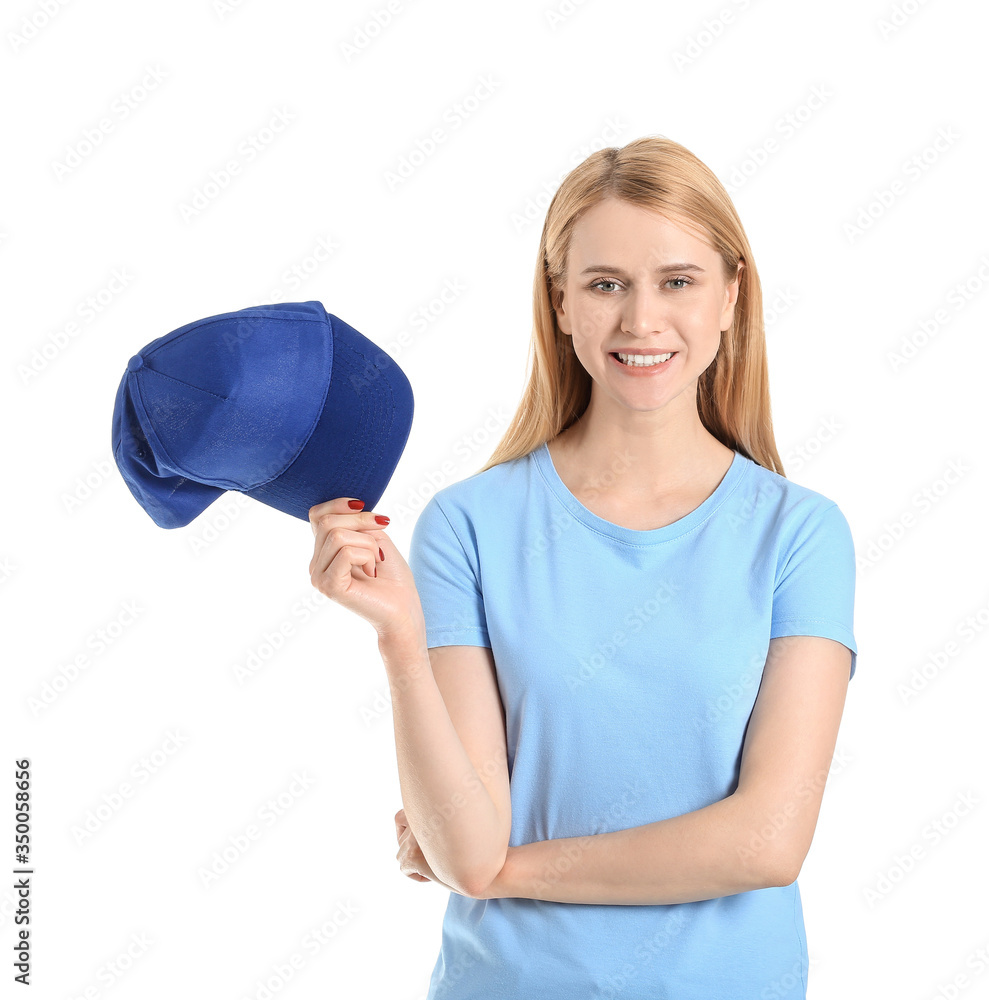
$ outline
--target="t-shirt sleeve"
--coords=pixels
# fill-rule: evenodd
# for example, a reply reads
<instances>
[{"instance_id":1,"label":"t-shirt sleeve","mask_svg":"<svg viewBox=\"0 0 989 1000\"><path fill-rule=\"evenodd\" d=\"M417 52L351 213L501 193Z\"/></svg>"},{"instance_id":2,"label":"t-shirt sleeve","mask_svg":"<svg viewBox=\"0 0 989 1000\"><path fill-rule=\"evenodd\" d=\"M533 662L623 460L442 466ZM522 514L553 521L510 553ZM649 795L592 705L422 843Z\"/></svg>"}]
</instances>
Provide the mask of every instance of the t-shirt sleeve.
<instances>
[{"instance_id":1,"label":"t-shirt sleeve","mask_svg":"<svg viewBox=\"0 0 989 1000\"><path fill-rule=\"evenodd\" d=\"M771 638L793 635L814 635L838 640L852 652L849 681L856 672L857 648L853 632L853 615L856 565L853 540L848 523L836 503L825 506L803 522L788 546L781 552L773 601Z\"/></svg>"},{"instance_id":2,"label":"t-shirt sleeve","mask_svg":"<svg viewBox=\"0 0 989 1000\"><path fill-rule=\"evenodd\" d=\"M414 526L410 543L409 563L420 599L426 626L427 647L454 645L490 646L481 589L477 550L473 530L467 515L455 505L443 506L435 494L423 508Z\"/></svg>"}]
</instances>

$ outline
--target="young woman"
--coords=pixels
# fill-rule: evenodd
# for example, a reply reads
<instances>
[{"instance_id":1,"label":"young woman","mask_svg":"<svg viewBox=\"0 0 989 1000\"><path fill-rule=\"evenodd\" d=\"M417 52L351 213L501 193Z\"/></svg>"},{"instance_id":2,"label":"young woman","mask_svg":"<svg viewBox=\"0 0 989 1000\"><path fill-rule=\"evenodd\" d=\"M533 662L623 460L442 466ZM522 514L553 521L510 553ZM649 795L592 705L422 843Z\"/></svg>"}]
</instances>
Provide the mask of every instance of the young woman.
<instances>
[{"instance_id":1,"label":"young woman","mask_svg":"<svg viewBox=\"0 0 989 1000\"><path fill-rule=\"evenodd\" d=\"M748 241L728 194L710 170L681 145L656 136L592 154L566 177L548 209L535 269L532 374L518 413L486 467L431 497L413 529L408 565L360 499L340 498L312 508L314 586L374 624L391 691L403 808L396 815L401 871L451 889L428 998L727 998L806 997L808 956L797 876L812 841L857 649L853 635L854 551L848 524L834 501L785 479L772 430L760 283Z\"/></svg>"}]
</instances>

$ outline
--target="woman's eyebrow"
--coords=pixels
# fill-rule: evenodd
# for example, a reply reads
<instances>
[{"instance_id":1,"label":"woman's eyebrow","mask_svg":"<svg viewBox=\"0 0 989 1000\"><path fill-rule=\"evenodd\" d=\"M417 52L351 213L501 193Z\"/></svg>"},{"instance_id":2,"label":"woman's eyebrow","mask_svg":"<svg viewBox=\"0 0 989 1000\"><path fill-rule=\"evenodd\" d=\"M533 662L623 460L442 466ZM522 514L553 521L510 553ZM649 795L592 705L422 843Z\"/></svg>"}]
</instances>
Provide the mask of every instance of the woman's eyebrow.
<instances>
[{"instance_id":1,"label":"woman's eyebrow","mask_svg":"<svg viewBox=\"0 0 989 1000\"><path fill-rule=\"evenodd\" d=\"M705 273L704 269L695 264L687 262L675 262L658 267L654 270L658 273L665 273L673 271L690 271L698 273ZM624 274L623 270L617 266L597 265L591 265L580 272L581 275L604 272Z\"/></svg>"}]
</instances>

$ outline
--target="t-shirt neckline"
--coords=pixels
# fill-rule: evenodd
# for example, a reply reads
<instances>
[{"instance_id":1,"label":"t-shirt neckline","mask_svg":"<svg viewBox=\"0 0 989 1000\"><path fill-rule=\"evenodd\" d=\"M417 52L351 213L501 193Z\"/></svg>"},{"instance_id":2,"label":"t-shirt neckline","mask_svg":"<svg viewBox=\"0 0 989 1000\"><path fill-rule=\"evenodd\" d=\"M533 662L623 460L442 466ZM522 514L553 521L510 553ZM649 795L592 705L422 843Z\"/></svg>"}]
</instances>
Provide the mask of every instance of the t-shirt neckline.
<instances>
[{"instance_id":1,"label":"t-shirt neckline","mask_svg":"<svg viewBox=\"0 0 989 1000\"><path fill-rule=\"evenodd\" d=\"M645 545L663 542L679 537L696 528L716 511L736 488L745 472L749 459L733 448L733 459L721 481L709 497L691 512L671 523L654 529L640 530L618 525L595 514L583 505L571 492L559 476L548 448L548 442L544 442L531 453L537 469L548 488L574 517L591 529L627 543Z\"/></svg>"}]
</instances>

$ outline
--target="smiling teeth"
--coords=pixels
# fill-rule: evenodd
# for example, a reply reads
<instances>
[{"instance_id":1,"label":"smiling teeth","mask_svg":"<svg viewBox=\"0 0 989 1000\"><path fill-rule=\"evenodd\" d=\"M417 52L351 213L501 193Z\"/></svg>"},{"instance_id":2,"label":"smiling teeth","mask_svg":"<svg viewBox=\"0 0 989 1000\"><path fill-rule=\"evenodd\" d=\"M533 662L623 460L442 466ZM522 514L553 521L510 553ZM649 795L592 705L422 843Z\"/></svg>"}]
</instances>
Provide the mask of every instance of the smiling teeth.
<instances>
[{"instance_id":1,"label":"smiling teeth","mask_svg":"<svg viewBox=\"0 0 989 1000\"><path fill-rule=\"evenodd\" d=\"M652 356L642 355L632 355L616 352L620 360L624 363L633 366L649 366L666 361L673 356L674 351L666 354Z\"/></svg>"}]
</instances>

